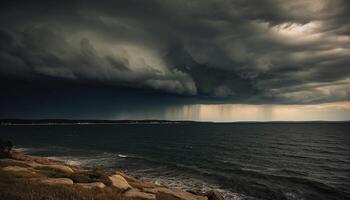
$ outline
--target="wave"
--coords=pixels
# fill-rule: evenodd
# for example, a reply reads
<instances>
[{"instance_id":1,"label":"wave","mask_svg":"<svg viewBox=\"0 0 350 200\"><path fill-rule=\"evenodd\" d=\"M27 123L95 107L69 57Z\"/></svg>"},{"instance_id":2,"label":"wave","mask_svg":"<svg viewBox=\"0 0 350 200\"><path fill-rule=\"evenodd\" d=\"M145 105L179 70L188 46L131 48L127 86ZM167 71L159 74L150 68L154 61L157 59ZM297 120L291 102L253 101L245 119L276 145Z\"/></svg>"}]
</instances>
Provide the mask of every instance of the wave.
<instances>
[{"instance_id":1,"label":"wave","mask_svg":"<svg viewBox=\"0 0 350 200\"><path fill-rule=\"evenodd\" d=\"M32 148L18 147L17 147L12 148L16 151L27 153L25 152L31 152L32 150Z\"/></svg>"},{"instance_id":2,"label":"wave","mask_svg":"<svg viewBox=\"0 0 350 200\"><path fill-rule=\"evenodd\" d=\"M246 168L226 169L214 167L205 169L200 167L166 162L162 162L140 156L126 157L135 160L135 159L160 164L167 167L160 168L163 170L154 169L152 179L159 183L166 184L166 185L183 189L184 185L184 181L188 181L186 185L191 185L191 188L199 184L194 181L189 181L183 176L189 176L201 179L200 181L216 183L216 187L221 188L233 194L241 194L240 197L255 197L262 198L271 197L271 199L301 199L305 196L311 196L318 191L322 193L330 194L340 199L345 198L347 194L323 183L313 180L300 177L306 174L289 169L275 169L269 171L275 171L288 172L292 176L286 176L270 174L254 169ZM150 174L150 170L140 170L135 173L140 176L147 176L146 172ZM288 185L292 188L296 188L300 191L286 191L282 189L282 185L284 186ZM305 191L301 188L309 188L309 191ZM156 179L160 176L162 180ZM158 172L154 172L154 170L159 170ZM271 182L276 184L270 185ZM293 175L300 175L297 177Z\"/></svg>"},{"instance_id":3,"label":"wave","mask_svg":"<svg viewBox=\"0 0 350 200\"><path fill-rule=\"evenodd\" d=\"M74 159L67 157L62 157L51 156L47 157L47 158L55 160L61 161L69 165L74 166L81 166L83 165L83 161L80 159Z\"/></svg>"},{"instance_id":4,"label":"wave","mask_svg":"<svg viewBox=\"0 0 350 200\"><path fill-rule=\"evenodd\" d=\"M219 168L205 169L195 166L191 166L180 164L173 165L180 171L184 172L186 171L193 176L198 175L202 177L208 177L220 184L220 187L226 186L226 189L234 188L233 193L241 193L247 196L253 196L261 198L271 197L271 199L300 199L304 197L312 197L318 194L328 194L326 198L333 199L340 199L347 198L348 194L335 188L321 182L315 180L293 176L286 176L269 174L253 169L245 168L230 170L228 168L226 172L217 169ZM293 188L297 191L285 191L282 187L289 186ZM287 171L290 173L299 173L292 170L283 169L280 171ZM302 189L304 188L308 188L308 190ZM174 173L178 173L176 170ZM298 175L304 175L303 173Z\"/></svg>"}]
</instances>

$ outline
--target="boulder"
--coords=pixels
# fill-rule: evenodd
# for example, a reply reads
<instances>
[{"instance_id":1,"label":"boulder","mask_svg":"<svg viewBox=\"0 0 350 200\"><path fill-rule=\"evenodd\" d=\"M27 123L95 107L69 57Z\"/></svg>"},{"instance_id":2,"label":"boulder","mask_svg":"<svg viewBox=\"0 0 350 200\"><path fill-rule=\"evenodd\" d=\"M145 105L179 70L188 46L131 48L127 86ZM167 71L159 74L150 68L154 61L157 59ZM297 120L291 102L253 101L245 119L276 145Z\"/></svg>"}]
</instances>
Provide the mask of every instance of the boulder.
<instances>
[{"instance_id":1,"label":"boulder","mask_svg":"<svg viewBox=\"0 0 350 200\"><path fill-rule=\"evenodd\" d=\"M156 199L159 200L208 200L208 198L204 196L200 196L178 190L172 189L174 190L171 190L167 188L156 188Z\"/></svg>"},{"instance_id":2,"label":"boulder","mask_svg":"<svg viewBox=\"0 0 350 200\"><path fill-rule=\"evenodd\" d=\"M155 194L161 189L159 188L165 188L163 187L158 186L157 188L153 187L155 188L142 188L141 190L144 192Z\"/></svg>"},{"instance_id":3,"label":"boulder","mask_svg":"<svg viewBox=\"0 0 350 200\"><path fill-rule=\"evenodd\" d=\"M31 172L28 168L16 166L8 166L1 169L5 170L3 171L19 172Z\"/></svg>"},{"instance_id":4,"label":"boulder","mask_svg":"<svg viewBox=\"0 0 350 200\"><path fill-rule=\"evenodd\" d=\"M17 160L13 159L5 158L7 159L1 159L1 162L6 163L10 163L14 165L19 165L31 167L37 167L42 165L40 164L28 161Z\"/></svg>"},{"instance_id":5,"label":"boulder","mask_svg":"<svg viewBox=\"0 0 350 200\"><path fill-rule=\"evenodd\" d=\"M221 193L217 191L213 190L211 191L209 191L205 194L208 198L208 200L224 200L224 199Z\"/></svg>"},{"instance_id":6,"label":"boulder","mask_svg":"<svg viewBox=\"0 0 350 200\"><path fill-rule=\"evenodd\" d=\"M34 168L38 167L42 167L44 165L35 162L27 161L29 162L23 161L21 161L23 162Z\"/></svg>"},{"instance_id":7,"label":"boulder","mask_svg":"<svg viewBox=\"0 0 350 200\"><path fill-rule=\"evenodd\" d=\"M131 189L127 191L126 191L123 195L125 199L126 200L155 200L156 198L154 194L142 192L136 189Z\"/></svg>"},{"instance_id":8,"label":"boulder","mask_svg":"<svg viewBox=\"0 0 350 200\"><path fill-rule=\"evenodd\" d=\"M101 182L94 182L92 183L77 183L76 185L80 186L87 189L96 188L105 188L105 184Z\"/></svg>"},{"instance_id":9,"label":"boulder","mask_svg":"<svg viewBox=\"0 0 350 200\"><path fill-rule=\"evenodd\" d=\"M73 181L71 179L67 178L48 178L46 179L42 179L40 182L45 184L54 185L60 184L65 185L73 185Z\"/></svg>"},{"instance_id":10,"label":"boulder","mask_svg":"<svg viewBox=\"0 0 350 200\"><path fill-rule=\"evenodd\" d=\"M109 178L111 181L113 186L122 191L125 191L131 188L131 186L129 184L121 175L115 174L116 175L109 176Z\"/></svg>"},{"instance_id":11,"label":"boulder","mask_svg":"<svg viewBox=\"0 0 350 200\"><path fill-rule=\"evenodd\" d=\"M65 173L74 173L73 169L67 166L63 165L54 164L52 165L41 165L41 167L49 168L51 169Z\"/></svg>"},{"instance_id":12,"label":"boulder","mask_svg":"<svg viewBox=\"0 0 350 200\"><path fill-rule=\"evenodd\" d=\"M117 175L119 175L123 177L129 184L130 185L134 188L136 188L142 190L146 188L153 188L158 187L160 186L153 183L140 180L133 177L125 174L121 172L118 172Z\"/></svg>"}]
</instances>

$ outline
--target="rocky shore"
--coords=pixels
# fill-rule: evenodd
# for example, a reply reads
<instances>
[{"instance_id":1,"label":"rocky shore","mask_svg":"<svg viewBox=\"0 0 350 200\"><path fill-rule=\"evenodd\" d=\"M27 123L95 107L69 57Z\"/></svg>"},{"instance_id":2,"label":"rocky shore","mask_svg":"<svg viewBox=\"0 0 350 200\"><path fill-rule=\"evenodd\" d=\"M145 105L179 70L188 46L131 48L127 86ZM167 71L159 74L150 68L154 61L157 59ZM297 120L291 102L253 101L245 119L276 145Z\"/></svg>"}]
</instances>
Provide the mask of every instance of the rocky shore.
<instances>
[{"instance_id":1,"label":"rocky shore","mask_svg":"<svg viewBox=\"0 0 350 200\"><path fill-rule=\"evenodd\" d=\"M143 181L121 172L111 172L95 169L90 169L72 166L67 165L63 162L46 158L28 155L17 151L13 151L0 159L0 199L13 200L35 200L39 199L60 200L141 200L223 200L222 195L216 191L212 191L205 193L196 190L190 191L182 191L170 188L150 182Z\"/></svg>"}]
</instances>

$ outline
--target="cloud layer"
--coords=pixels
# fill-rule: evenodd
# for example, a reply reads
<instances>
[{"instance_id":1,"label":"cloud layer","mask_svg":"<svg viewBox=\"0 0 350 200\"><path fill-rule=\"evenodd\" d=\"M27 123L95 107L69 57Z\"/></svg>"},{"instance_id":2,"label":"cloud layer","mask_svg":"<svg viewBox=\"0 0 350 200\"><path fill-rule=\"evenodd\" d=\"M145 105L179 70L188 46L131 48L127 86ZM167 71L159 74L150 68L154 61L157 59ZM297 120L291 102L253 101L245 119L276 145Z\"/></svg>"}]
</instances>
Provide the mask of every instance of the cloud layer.
<instances>
[{"instance_id":1,"label":"cloud layer","mask_svg":"<svg viewBox=\"0 0 350 200\"><path fill-rule=\"evenodd\" d=\"M169 1L159 0L141 1L133 0L107 1L60 1L55 3L46 1L10 1L1 6L0 55L0 72L2 77L13 77L32 81L45 80L52 78L76 82L92 82L133 89L144 89L199 99L219 100L232 103L318 103L350 100L350 6L347 0L267 0L263 1L259 0L203 0L199 1L189 0Z\"/></svg>"}]
</instances>

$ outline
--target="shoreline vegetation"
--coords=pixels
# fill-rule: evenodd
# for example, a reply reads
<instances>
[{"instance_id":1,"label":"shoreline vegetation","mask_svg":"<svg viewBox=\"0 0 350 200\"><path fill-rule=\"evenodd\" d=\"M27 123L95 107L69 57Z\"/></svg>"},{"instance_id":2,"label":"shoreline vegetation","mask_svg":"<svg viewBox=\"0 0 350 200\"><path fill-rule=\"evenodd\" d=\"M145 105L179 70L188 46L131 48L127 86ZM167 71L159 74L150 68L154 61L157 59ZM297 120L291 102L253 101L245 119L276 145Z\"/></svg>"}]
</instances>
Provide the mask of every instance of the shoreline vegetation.
<instances>
[{"instance_id":1,"label":"shoreline vegetation","mask_svg":"<svg viewBox=\"0 0 350 200\"><path fill-rule=\"evenodd\" d=\"M70 166L61 161L36 156L28 155L22 152L12 149L12 142L0 140L1 151L0 158L0 199L13 200L39 200L43 199L48 200L224 200L223 196L218 191L211 191L204 193L195 189L192 191L183 191L141 180L121 172L111 172L98 169L94 169Z\"/></svg>"}]
</instances>

